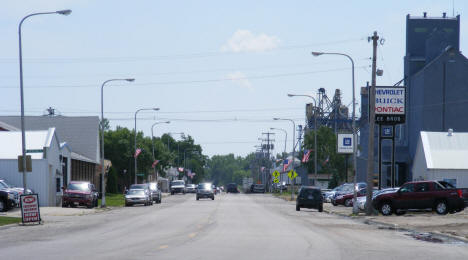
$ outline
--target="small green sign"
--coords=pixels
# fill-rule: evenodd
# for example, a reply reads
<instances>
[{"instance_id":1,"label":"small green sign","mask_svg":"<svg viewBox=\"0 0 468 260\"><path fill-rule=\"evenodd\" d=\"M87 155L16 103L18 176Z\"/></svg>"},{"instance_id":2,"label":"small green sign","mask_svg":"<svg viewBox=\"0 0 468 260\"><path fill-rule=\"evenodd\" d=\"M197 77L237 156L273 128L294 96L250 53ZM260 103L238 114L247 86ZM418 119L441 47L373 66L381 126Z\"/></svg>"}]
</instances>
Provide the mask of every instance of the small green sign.
<instances>
[{"instance_id":1,"label":"small green sign","mask_svg":"<svg viewBox=\"0 0 468 260\"><path fill-rule=\"evenodd\" d=\"M140 174L136 174L136 176L144 177L146 175L143 173L138 173Z\"/></svg>"}]
</instances>

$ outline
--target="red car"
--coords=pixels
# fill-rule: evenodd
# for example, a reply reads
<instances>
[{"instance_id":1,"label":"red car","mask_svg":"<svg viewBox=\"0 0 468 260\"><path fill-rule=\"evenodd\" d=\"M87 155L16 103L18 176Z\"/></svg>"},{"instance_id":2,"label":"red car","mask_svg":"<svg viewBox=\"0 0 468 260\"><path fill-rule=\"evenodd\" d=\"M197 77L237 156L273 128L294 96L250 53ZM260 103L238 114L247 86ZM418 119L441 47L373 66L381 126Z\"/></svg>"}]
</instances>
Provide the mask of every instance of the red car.
<instances>
[{"instance_id":1,"label":"red car","mask_svg":"<svg viewBox=\"0 0 468 260\"><path fill-rule=\"evenodd\" d=\"M81 206L85 206L89 208L98 207L98 193L95 188L94 185L88 182L75 181L71 181L69 185L65 188L63 188L62 207L74 207L78 205Z\"/></svg>"},{"instance_id":2,"label":"red car","mask_svg":"<svg viewBox=\"0 0 468 260\"><path fill-rule=\"evenodd\" d=\"M345 194L336 196L335 198L332 198L331 203L335 206L339 205L343 205L347 207L349 207L353 206L353 198L354 194L353 192ZM366 196L366 192L367 192L366 188L364 188L357 191L357 197L359 197Z\"/></svg>"}]
</instances>

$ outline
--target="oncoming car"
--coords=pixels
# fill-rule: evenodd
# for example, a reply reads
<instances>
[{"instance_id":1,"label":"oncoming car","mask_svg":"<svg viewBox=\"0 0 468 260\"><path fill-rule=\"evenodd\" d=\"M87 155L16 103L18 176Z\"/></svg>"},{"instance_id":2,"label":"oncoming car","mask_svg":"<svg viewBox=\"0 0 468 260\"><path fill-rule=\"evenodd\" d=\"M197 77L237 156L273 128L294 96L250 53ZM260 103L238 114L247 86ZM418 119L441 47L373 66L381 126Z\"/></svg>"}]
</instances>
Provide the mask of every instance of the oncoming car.
<instances>
[{"instance_id":1,"label":"oncoming car","mask_svg":"<svg viewBox=\"0 0 468 260\"><path fill-rule=\"evenodd\" d=\"M196 195L196 200L198 200L201 198L211 198L213 201L215 196L214 194L214 191L212 187L211 183L202 183L198 185Z\"/></svg>"}]
</instances>

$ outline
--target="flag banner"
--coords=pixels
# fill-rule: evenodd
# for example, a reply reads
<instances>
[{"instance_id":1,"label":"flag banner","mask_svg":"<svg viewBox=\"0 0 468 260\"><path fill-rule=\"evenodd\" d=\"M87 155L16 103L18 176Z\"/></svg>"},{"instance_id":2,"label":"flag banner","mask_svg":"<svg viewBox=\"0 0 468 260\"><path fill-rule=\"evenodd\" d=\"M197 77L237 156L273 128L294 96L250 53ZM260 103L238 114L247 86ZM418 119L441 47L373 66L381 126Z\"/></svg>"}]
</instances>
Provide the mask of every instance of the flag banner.
<instances>
[{"instance_id":1,"label":"flag banner","mask_svg":"<svg viewBox=\"0 0 468 260\"><path fill-rule=\"evenodd\" d=\"M285 172L288 168L290 164L292 161L292 160L285 159L283 162L283 172Z\"/></svg>"},{"instance_id":2,"label":"flag banner","mask_svg":"<svg viewBox=\"0 0 468 260\"><path fill-rule=\"evenodd\" d=\"M265 167L261 167L261 168L262 173L265 169Z\"/></svg>"},{"instance_id":3,"label":"flag banner","mask_svg":"<svg viewBox=\"0 0 468 260\"><path fill-rule=\"evenodd\" d=\"M159 160L155 160L152 165L152 169L153 167L154 169L159 162Z\"/></svg>"},{"instance_id":4,"label":"flag banner","mask_svg":"<svg viewBox=\"0 0 468 260\"><path fill-rule=\"evenodd\" d=\"M329 162L329 157L328 155L326 159L323 163L323 167L324 166Z\"/></svg>"},{"instance_id":5,"label":"flag banner","mask_svg":"<svg viewBox=\"0 0 468 260\"><path fill-rule=\"evenodd\" d=\"M179 172L183 172L184 170L184 168L183 167L179 167L178 170Z\"/></svg>"},{"instance_id":6,"label":"flag banner","mask_svg":"<svg viewBox=\"0 0 468 260\"><path fill-rule=\"evenodd\" d=\"M137 148L134 155L134 158L137 158L138 156L142 151L140 148Z\"/></svg>"},{"instance_id":7,"label":"flag banner","mask_svg":"<svg viewBox=\"0 0 468 260\"><path fill-rule=\"evenodd\" d=\"M302 161L302 163L304 163L308 162L311 152L311 150L309 150L305 149L304 151L304 155Z\"/></svg>"}]
</instances>

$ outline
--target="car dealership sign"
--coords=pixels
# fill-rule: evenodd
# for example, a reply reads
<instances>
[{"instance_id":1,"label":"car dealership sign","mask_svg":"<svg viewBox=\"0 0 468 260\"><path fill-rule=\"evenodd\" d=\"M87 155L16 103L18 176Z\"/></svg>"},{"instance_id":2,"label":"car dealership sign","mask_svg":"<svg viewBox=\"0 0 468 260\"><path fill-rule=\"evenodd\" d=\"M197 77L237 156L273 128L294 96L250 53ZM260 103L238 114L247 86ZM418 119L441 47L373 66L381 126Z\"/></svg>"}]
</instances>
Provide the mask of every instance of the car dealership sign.
<instances>
[{"instance_id":1,"label":"car dealership sign","mask_svg":"<svg viewBox=\"0 0 468 260\"><path fill-rule=\"evenodd\" d=\"M39 205L38 194L29 194L25 195L21 195L21 205L22 219L22 223L33 223L35 222L40 223L41 219L40 216Z\"/></svg>"},{"instance_id":2,"label":"car dealership sign","mask_svg":"<svg viewBox=\"0 0 468 260\"><path fill-rule=\"evenodd\" d=\"M379 124L401 124L405 123L405 116L406 112L405 107L405 87L375 87L375 122Z\"/></svg>"}]
</instances>

